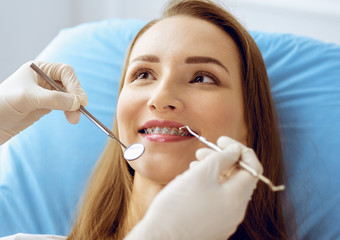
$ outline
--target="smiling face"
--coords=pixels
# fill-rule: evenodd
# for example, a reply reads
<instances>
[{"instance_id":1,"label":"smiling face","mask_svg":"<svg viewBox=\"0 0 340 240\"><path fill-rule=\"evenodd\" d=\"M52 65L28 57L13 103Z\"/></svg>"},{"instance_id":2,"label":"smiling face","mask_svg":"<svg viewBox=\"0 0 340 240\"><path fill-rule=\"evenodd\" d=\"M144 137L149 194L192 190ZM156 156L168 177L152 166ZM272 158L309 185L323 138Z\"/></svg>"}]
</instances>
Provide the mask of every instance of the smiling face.
<instances>
[{"instance_id":1,"label":"smiling face","mask_svg":"<svg viewBox=\"0 0 340 240\"><path fill-rule=\"evenodd\" d=\"M145 153L138 159L129 163L135 170L137 174L158 183L165 184L187 169L191 161L195 160L195 152L198 148L206 147L194 137L187 136L187 132L181 132L179 128L186 125L209 141L216 142L219 136L226 135L246 144L247 131L244 120L240 67L237 47L230 36L214 25L206 21L190 17L179 16L164 19L157 23L140 36L133 48L128 63L126 75L117 106L117 121L119 128L119 134L121 141L127 145L139 142L145 146Z\"/></svg>"}]
</instances>

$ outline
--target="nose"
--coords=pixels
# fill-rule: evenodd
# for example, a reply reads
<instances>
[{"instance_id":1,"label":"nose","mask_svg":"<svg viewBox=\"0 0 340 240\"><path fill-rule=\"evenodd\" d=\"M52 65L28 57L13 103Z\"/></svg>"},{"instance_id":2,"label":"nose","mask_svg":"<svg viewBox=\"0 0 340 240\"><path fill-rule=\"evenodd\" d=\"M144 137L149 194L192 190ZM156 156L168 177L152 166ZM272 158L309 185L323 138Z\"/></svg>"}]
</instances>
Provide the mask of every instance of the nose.
<instances>
[{"instance_id":1,"label":"nose","mask_svg":"<svg viewBox=\"0 0 340 240\"><path fill-rule=\"evenodd\" d=\"M160 80L160 82L152 92L150 93L151 95L148 101L148 107L152 110L156 110L159 112L168 112L166 111L175 112L180 112L183 108L183 103L181 99L181 94L178 86L170 84L163 82L163 84Z\"/></svg>"}]
</instances>

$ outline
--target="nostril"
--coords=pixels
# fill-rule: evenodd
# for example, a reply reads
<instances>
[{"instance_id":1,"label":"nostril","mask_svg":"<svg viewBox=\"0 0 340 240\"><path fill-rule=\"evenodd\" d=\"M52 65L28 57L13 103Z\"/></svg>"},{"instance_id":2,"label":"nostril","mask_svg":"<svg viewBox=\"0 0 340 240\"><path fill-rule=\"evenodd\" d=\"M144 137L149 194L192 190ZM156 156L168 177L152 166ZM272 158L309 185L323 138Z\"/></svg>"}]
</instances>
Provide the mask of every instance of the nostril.
<instances>
[{"instance_id":1,"label":"nostril","mask_svg":"<svg viewBox=\"0 0 340 240\"><path fill-rule=\"evenodd\" d=\"M164 98L158 97L153 97L148 100L147 105L150 110L156 110L160 112L169 111L178 111L180 108L181 110L182 102L176 99L168 98L170 99L163 97Z\"/></svg>"}]
</instances>

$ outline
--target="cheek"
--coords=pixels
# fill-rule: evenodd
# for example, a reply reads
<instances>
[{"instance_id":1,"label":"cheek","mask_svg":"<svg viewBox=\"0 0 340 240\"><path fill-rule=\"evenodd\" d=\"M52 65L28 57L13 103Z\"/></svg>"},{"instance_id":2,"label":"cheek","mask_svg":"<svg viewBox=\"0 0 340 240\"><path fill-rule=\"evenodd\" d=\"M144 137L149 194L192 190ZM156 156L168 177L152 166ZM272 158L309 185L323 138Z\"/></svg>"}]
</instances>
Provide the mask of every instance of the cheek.
<instances>
[{"instance_id":1,"label":"cheek","mask_svg":"<svg viewBox=\"0 0 340 240\"><path fill-rule=\"evenodd\" d=\"M119 126L119 129L123 127L124 127L124 123L127 118L129 114L129 110L128 105L127 105L125 100L125 96L122 91L119 97L117 103L116 113L118 126ZM121 133L119 130L119 135L121 135Z\"/></svg>"},{"instance_id":2,"label":"cheek","mask_svg":"<svg viewBox=\"0 0 340 240\"><path fill-rule=\"evenodd\" d=\"M228 106L228 108L226 107L224 113L221 113L221 119L223 119L224 125L224 135L228 136L244 144L246 143L246 140L247 130L244 118L244 110L243 105L239 102L238 104L236 103Z\"/></svg>"},{"instance_id":3,"label":"cheek","mask_svg":"<svg viewBox=\"0 0 340 240\"><path fill-rule=\"evenodd\" d=\"M199 115L204 116L206 128L202 129L208 132L203 133L212 140L215 141L222 135L230 137L238 141L243 142L246 134L246 128L244 118L243 109L243 105L242 101L238 98L234 97L228 97L222 96L219 98L215 98L215 100L206 103L205 106L200 109L201 113Z\"/></svg>"},{"instance_id":4,"label":"cheek","mask_svg":"<svg viewBox=\"0 0 340 240\"><path fill-rule=\"evenodd\" d=\"M125 116L128 115L129 109L129 105L127 103L126 98L126 94L122 91L118 99L117 104L116 114L117 116L117 120L120 126L124 121L122 120L127 117Z\"/></svg>"},{"instance_id":5,"label":"cheek","mask_svg":"<svg viewBox=\"0 0 340 240\"><path fill-rule=\"evenodd\" d=\"M133 123L134 122L130 120L136 118L139 112L138 111L139 107L137 98L132 96L131 92L123 89L118 99L116 112L118 128L119 136L122 141L124 141L128 144L130 144L127 141L129 133L133 131L128 131L130 128L130 130L134 129Z\"/></svg>"}]
</instances>

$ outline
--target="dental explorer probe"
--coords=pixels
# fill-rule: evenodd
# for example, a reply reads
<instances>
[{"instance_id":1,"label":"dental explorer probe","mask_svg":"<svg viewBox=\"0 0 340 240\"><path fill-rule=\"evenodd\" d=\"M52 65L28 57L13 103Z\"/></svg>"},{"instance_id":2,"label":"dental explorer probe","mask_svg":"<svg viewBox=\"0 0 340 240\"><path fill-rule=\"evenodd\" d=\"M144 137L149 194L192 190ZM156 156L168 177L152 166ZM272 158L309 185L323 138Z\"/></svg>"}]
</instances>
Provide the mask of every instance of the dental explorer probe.
<instances>
[{"instance_id":1,"label":"dental explorer probe","mask_svg":"<svg viewBox=\"0 0 340 240\"><path fill-rule=\"evenodd\" d=\"M257 172L257 171L241 160L238 162L240 166L251 174L255 177L262 181L270 187L272 191L281 191L285 189L285 186L283 185L276 186L267 178ZM185 126L180 128L180 129L185 128L189 131L189 133L195 137L200 141L209 147L216 151L220 152L223 150L222 149L213 143L208 141L203 137L199 135L193 131L187 126Z\"/></svg>"},{"instance_id":2,"label":"dental explorer probe","mask_svg":"<svg viewBox=\"0 0 340 240\"><path fill-rule=\"evenodd\" d=\"M125 150L124 151L124 158L129 161L134 160L140 157L144 152L144 147L142 144L138 143L133 144L128 147L125 145L118 139L115 136L107 127L96 118L82 106L80 106L79 111L83 114L90 120L106 134L110 137L117 141ZM64 92L66 92L65 90L52 79L47 75L38 67L33 63L29 66L47 82L53 87L57 90Z\"/></svg>"}]
</instances>

